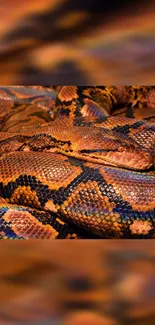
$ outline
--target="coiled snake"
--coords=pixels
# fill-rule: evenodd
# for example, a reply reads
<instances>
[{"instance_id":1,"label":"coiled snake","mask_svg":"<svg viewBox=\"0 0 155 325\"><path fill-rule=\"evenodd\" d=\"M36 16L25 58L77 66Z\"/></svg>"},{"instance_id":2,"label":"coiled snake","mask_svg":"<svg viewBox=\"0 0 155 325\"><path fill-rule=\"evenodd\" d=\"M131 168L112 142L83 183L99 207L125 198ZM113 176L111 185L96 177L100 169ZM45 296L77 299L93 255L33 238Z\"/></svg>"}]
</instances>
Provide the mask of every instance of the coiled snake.
<instances>
[{"instance_id":1,"label":"coiled snake","mask_svg":"<svg viewBox=\"0 0 155 325\"><path fill-rule=\"evenodd\" d=\"M155 145L155 87L128 86L118 87L78 87L74 86L52 87L35 87L0 87L0 229L0 238L22 239L37 238L155 238L155 180L154 167Z\"/></svg>"}]
</instances>

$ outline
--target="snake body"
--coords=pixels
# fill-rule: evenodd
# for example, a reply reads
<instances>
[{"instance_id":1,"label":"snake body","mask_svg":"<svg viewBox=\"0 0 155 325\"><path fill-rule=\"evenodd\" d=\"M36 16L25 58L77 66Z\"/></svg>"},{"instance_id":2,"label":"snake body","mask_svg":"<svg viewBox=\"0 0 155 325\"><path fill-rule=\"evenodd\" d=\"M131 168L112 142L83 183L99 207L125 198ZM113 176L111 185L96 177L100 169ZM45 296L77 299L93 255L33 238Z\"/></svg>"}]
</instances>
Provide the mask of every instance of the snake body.
<instances>
[{"instance_id":1,"label":"snake body","mask_svg":"<svg viewBox=\"0 0 155 325\"><path fill-rule=\"evenodd\" d=\"M64 86L62 87L1 87L0 92L1 97L0 120L0 216L0 238L108 238L155 238L155 180L154 167L155 145L155 87L86 87Z\"/></svg>"}]
</instances>

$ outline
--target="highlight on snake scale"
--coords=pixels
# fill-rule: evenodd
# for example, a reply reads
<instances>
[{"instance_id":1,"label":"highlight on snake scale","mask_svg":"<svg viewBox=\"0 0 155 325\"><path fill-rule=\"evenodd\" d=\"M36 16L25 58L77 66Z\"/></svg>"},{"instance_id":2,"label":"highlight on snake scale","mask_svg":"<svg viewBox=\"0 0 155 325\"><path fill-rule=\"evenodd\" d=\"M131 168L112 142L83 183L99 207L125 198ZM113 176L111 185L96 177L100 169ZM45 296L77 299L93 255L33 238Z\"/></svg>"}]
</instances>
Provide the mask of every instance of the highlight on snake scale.
<instances>
[{"instance_id":1,"label":"highlight on snake scale","mask_svg":"<svg viewBox=\"0 0 155 325\"><path fill-rule=\"evenodd\" d=\"M113 238L144 239L155 238L155 86L108 86L104 85L100 86L54 86L37 86L0 86L0 239L100 239Z\"/></svg>"}]
</instances>

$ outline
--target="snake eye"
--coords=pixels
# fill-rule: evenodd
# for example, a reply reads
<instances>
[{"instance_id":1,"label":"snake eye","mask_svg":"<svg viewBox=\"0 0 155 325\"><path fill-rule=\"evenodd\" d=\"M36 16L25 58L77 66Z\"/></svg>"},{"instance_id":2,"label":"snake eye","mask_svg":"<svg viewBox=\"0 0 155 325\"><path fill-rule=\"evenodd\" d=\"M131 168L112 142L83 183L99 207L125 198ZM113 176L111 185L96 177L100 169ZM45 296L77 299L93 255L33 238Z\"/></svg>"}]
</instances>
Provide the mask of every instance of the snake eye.
<instances>
[{"instance_id":1,"label":"snake eye","mask_svg":"<svg viewBox=\"0 0 155 325\"><path fill-rule=\"evenodd\" d=\"M124 151L124 147L119 147L118 150L119 152L123 152Z\"/></svg>"}]
</instances>

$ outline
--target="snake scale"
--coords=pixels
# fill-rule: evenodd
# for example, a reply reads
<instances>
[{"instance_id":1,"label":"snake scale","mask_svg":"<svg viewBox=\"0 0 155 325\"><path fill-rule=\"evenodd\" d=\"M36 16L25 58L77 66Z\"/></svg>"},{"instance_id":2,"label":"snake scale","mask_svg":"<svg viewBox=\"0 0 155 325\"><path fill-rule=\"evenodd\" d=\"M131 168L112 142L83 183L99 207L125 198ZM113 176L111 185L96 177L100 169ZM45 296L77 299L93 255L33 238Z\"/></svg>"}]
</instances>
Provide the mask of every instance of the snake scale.
<instances>
[{"instance_id":1,"label":"snake scale","mask_svg":"<svg viewBox=\"0 0 155 325\"><path fill-rule=\"evenodd\" d=\"M110 238L155 238L155 178L154 167L155 145L155 86L124 86L120 87L110 86L83 87L71 86L46 87L38 86L11 86L9 87L0 87L0 238L18 239L41 238L51 239Z\"/></svg>"}]
</instances>

